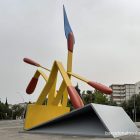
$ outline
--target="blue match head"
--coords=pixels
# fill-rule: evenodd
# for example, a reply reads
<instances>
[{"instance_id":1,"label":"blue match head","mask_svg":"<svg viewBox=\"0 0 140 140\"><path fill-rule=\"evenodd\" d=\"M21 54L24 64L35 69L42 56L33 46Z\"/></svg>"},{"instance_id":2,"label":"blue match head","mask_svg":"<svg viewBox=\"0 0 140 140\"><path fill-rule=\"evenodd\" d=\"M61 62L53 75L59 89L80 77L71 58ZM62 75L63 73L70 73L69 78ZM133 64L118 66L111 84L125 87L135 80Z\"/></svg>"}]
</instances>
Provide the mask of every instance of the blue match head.
<instances>
[{"instance_id":1,"label":"blue match head","mask_svg":"<svg viewBox=\"0 0 140 140\"><path fill-rule=\"evenodd\" d=\"M64 25L65 35L68 40L68 37L71 32L73 34L72 30L69 23L65 9L64 5L63 4L63 8L64 20ZM74 42L75 44L75 39ZM74 36L73 35L73 37L74 37Z\"/></svg>"}]
</instances>

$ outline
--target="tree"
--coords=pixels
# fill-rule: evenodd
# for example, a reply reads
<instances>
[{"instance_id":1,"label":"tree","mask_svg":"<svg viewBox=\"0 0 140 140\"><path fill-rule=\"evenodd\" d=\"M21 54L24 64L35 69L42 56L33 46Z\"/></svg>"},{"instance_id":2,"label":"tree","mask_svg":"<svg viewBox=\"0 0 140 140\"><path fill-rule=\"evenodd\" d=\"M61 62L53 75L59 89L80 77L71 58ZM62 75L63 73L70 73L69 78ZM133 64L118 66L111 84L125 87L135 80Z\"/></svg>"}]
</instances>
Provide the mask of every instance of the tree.
<instances>
[{"instance_id":1,"label":"tree","mask_svg":"<svg viewBox=\"0 0 140 140\"><path fill-rule=\"evenodd\" d=\"M7 96L6 99L5 105L8 107L8 105Z\"/></svg>"},{"instance_id":2,"label":"tree","mask_svg":"<svg viewBox=\"0 0 140 140\"><path fill-rule=\"evenodd\" d=\"M70 107L71 112L74 108L69 98L68 101L67 106Z\"/></svg>"},{"instance_id":3,"label":"tree","mask_svg":"<svg viewBox=\"0 0 140 140\"><path fill-rule=\"evenodd\" d=\"M88 90L86 91L84 90L81 95L81 89L80 91L78 83L75 87L75 88L82 99L85 105L91 103L103 104L108 105L117 105L115 102L111 101L109 101L106 95L105 95L101 92L97 90L91 91L93 90ZM68 100L68 105L71 109L72 111L74 109L70 100Z\"/></svg>"},{"instance_id":4,"label":"tree","mask_svg":"<svg viewBox=\"0 0 140 140\"><path fill-rule=\"evenodd\" d=\"M6 119L10 119L11 117L11 109L9 109L9 104L8 106L7 97L6 100L5 104L1 102L0 103L0 120Z\"/></svg>"},{"instance_id":5,"label":"tree","mask_svg":"<svg viewBox=\"0 0 140 140\"><path fill-rule=\"evenodd\" d=\"M24 117L24 107L22 107L19 105L13 105L12 108L12 115L13 119L17 119L15 118L19 117L17 118Z\"/></svg>"},{"instance_id":6,"label":"tree","mask_svg":"<svg viewBox=\"0 0 140 140\"><path fill-rule=\"evenodd\" d=\"M93 91L89 90L82 92L82 99L85 105L93 102L94 101L94 97L93 93L94 95Z\"/></svg>"},{"instance_id":7,"label":"tree","mask_svg":"<svg viewBox=\"0 0 140 140\"><path fill-rule=\"evenodd\" d=\"M107 95L105 95L99 91L97 90L95 90L94 93L94 103L103 104L107 105L108 103L109 105L109 102L106 96Z\"/></svg>"},{"instance_id":8,"label":"tree","mask_svg":"<svg viewBox=\"0 0 140 140\"><path fill-rule=\"evenodd\" d=\"M110 100L108 104L112 106L117 106L117 103L115 101L111 100Z\"/></svg>"},{"instance_id":9,"label":"tree","mask_svg":"<svg viewBox=\"0 0 140 140\"><path fill-rule=\"evenodd\" d=\"M101 92L97 90L91 91L93 90L86 90L88 91L83 91L82 94L82 98L84 102L84 104L94 103L103 104L109 104L109 102L106 95L105 95Z\"/></svg>"},{"instance_id":10,"label":"tree","mask_svg":"<svg viewBox=\"0 0 140 140\"><path fill-rule=\"evenodd\" d=\"M140 121L140 94L136 95L133 95L129 100L122 103L121 105L127 113L131 118L132 119L134 120L134 111L133 113L134 105L134 101L135 103L136 111L137 121Z\"/></svg>"},{"instance_id":11,"label":"tree","mask_svg":"<svg viewBox=\"0 0 140 140\"><path fill-rule=\"evenodd\" d=\"M77 85L75 87L76 90L80 97L81 97L81 90L79 88L78 82Z\"/></svg>"}]
</instances>

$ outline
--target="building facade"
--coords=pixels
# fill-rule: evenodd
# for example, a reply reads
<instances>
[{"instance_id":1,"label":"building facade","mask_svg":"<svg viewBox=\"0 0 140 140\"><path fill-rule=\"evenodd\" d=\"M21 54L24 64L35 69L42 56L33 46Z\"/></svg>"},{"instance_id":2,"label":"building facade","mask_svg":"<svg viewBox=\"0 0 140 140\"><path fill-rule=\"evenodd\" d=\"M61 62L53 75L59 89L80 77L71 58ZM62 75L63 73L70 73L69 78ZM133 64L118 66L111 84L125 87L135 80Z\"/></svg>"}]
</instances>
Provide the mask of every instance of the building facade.
<instances>
[{"instance_id":1,"label":"building facade","mask_svg":"<svg viewBox=\"0 0 140 140\"><path fill-rule=\"evenodd\" d=\"M134 84L121 84L123 85L119 84L113 84L109 87L112 88L113 92L111 96L111 100L114 101L115 101L119 106L122 102L127 101L135 94L140 94L140 82L138 82Z\"/></svg>"},{"instance_id":2,"label":"building facade","mask_svg":"<svg viewBox=\"0 0 140 140\"><path fill-rule=\"evenodd\" d=\"M135 92L136 94L140 94L140 81L136 83L135 86Z\"/></svg>"}]
</instances>

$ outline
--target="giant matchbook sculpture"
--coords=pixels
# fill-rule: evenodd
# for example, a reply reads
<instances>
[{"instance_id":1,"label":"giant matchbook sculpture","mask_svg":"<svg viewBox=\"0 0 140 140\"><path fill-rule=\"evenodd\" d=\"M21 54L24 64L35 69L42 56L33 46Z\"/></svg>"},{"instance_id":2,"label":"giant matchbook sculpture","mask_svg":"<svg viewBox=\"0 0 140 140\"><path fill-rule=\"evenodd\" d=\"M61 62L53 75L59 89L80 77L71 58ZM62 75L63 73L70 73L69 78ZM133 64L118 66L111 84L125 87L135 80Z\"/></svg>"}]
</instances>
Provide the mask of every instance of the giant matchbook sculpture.
<instances>
[{"instance_id":1,"label":"giant matchbook sculpture","mask_svg":"<svg viewBox=\"0 0 140 140\"><path fill-rule=\"evenodd\" d=\"M27 106L27 110L26 115L24 126L24 130L29 131L43 133L69 134L80 135L101 136L105 136L105 131L110 132L115 130L126 131L131 131L136 132L137 128L123 110L122 108L95 104L90 104L85 106L81 98L73 86L71 82L71 78L72 76L82 81L105 94L112 94L112 89L101 84L86 79L72 72L72 62L74 45L75 41L74 36L69 23L66 13L65 9L63 6L64 19L64 23L65 35L67 39L68 52L67 69L66 71L62 64L62 63L58 61L54 61L52 68L50 69L44 67L38 63L28 58L24 58L24 62L38 67L46 70L50 72L50 74L48 77L41 69L37 69L26 90L27 94L32 94L34 91L38 81L39 77L42 76L46 83L36 102ZM115 117L119 112L118 118L120 122L115 121L121 124L114 127L108 122L114 119L110 113L115 114ZM60 72L63 80L58 90L56 89L58 72ZM75 110L71 112L69 107L67 107L68 97L69 96L71 102ZM47 105L43 105L43 104L47 97ZM125 125L130 129L124 129ZM114 137L117 135L109 135ZM112 121L111 124L115 124ZM123 115L121 117L120 113ZM86 128L87 130L83 129Z\"/></svg>"}]
</instances>

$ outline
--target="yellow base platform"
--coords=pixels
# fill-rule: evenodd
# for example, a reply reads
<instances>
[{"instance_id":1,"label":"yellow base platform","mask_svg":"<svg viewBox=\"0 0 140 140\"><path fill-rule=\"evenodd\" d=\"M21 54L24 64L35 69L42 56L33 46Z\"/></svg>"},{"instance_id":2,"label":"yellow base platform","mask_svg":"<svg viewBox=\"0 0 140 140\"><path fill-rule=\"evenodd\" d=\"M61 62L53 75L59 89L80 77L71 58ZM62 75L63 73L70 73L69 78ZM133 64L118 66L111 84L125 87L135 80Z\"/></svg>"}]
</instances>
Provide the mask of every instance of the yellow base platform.
<instances>
[{"instance_id":1,"label":"yellow base platform","mask_svg":"<svg viewBox=\"0 0 140 140\"><path fill-rule=\"evenodd\" d=\"M26 119L25 117L24 129L27 130L28 130L34 127L44 123L45 122L52 120L55 118L65 114L69 112L70 112L70 108L69 107L55 106L38 105L34 104L30 104L27 106Z\"/></svg>"}]
</instances>

